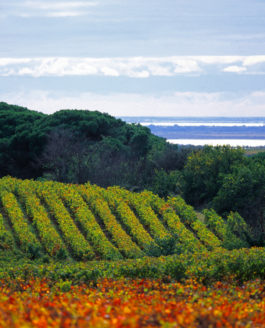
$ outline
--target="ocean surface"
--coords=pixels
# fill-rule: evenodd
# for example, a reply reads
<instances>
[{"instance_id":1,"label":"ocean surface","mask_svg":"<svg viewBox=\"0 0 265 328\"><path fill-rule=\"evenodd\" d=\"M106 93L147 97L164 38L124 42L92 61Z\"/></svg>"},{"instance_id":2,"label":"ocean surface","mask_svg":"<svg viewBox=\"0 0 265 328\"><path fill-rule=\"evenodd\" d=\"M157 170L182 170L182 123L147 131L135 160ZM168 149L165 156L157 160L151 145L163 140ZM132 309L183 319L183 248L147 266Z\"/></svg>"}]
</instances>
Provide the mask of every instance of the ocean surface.
<instances>
[{"instance_id":1,"label":"ocean surface","mask_svg":"<svg viewBox=\"0 0 265 328\"><path fill-rule=\"evenodd\" d=\"M144 116L146 117L119 117L123 120L129 123L141 124L141 125L149 127L154 134L165 138L170 142L185 145L226 145L248 147L265 147L265 117L150 117Z\"/></svg>"}]
</instances>

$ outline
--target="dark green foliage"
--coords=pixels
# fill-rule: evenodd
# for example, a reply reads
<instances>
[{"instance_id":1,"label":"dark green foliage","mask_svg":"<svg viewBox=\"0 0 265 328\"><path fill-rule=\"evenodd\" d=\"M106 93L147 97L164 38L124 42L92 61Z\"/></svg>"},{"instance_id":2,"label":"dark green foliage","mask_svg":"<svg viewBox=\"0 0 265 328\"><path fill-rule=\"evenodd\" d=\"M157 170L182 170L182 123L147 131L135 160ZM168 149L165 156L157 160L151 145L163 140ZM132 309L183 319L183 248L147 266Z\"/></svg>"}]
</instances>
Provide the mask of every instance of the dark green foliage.
<instances>
[{"instance_id":1,"label":"dark green foliage","mask_svg":"<svg viewBox=\"0 0 265 328\"><path fill-rule=\"evenodd\" d=\"M250 245L252 245L254 241L253 238L253 234L250 226L246 224L245 220L242 218L238 212L233 212L231 211L229 215L227 217L227 223L229 230L233 233L239 238Z\"/></svg>"},{"instance_id":2,"label":"dark green foliage","mask_svg":"<svg viewBox=\"0 0 265 328\"><path fill-rule=\"evenodd\" d=\"M205 222L208 228L216 234L222 242L222 246L227 249L237 249L249 247L249 245L245 233L247 233L248 229L247 225L242 217L237 213L231 212L229 216L227 222L222 218L212 209L208 210L204 210L203 213L205 217Z\"/></svg>"},{"instance_id":3,"label":"dark green foliage","mask_svg":"<svg viewBox=\"0 0 265 328\"><path fill-rule=\"evenodd\" d=\"M161 247L162 253L162 255L171 255L175 253L176 249L176 243L177 239L172 237L172 238L161 239L157 239L155 240L157 244Z\"/></svg>"},{"instance_id":4,"label":"dark green foliage","mask_svg":"<svg viewBox=\"0 0 265 328\"><path fill-rule=\"evenodd\" d=\"M67 253L65 249L61 248L60 248L58 252L56 254L56 259L59 260L65 260L67 257Z\"/></svg>"},{"instance_id":5,"label":"dark green foliage","mask_svg":"<svg viewBox=\"0 0 265 328\"><path fill-rule=\"evenodd\" d=\"M240 165L234 168L232 172L223 177L222 185L221 186L213 200L213 204L219 213L228 213L231 211L238 211L254 229L255 235L264 240L265 218L264 216L265 212L265 166L257 162L251 162L247 165Z\"/></svg>"},{"instance_id":6,"label":"dark green foliage","mask_svg":"<svg viewBox=\"0 0 265 328\"><path fill-rule=\"evenodd\" d=\"M27 251L28 255L29 258L33 260L41 258L43 256L43 252L42 254L40 247L36 245L30 244Z\"/></svg>"},{"instance_id":7,"label":"dark green foliage","mask_svg":"<svg viewBox=\"0 0 265 328\"><path fill-rule=\"evenodd\" d=\"M157 278L173 280L194 279L206 284L226 280L231 281L232 278L241 283L248 280L258 279L265 279L265 252L264 248L253 248L228 251L223 249L217 249L211 252L205 251L201 253L176 255L156 258L146 257L134 260L110 261L103 261L84 263L68 262L52 262L44 265L42 260L31 261L13 257L4 259L0 257L0 279L7 282L11 280L19 278L23 281L27 282L34 278L47 278L54 282L59 283L62 287L67 289L73 284L95 282L99 279L104 278L111 278L115 279L123 277L130 278Z\"/></svg>"},{"instance_id":8,"label":"dark green foliage","mask_svg":"<svg viewBox=\"0 0 265 328\"><path fill-rule=\"evenodd\" d=\"M252 161L259 162L265 164L265 150L256 154L251 157Z\"/></svg>"},{"instance_id":9,"label":"dark green foliage","mask_svg":"<svg viewBox=\"0 0 265 328\"><path fill-rule=\"evenodd\" d=\"M153 159L156 163L157 167L162 169L168 173L175 170L182 170L184 167L186 163L188 155L190 155L191 151L193 148L176 145L174 144L166 143L165 146L158 148L157 147L153 153Z\"/></svg>"},{"instance_id":10,"label":"dark green foliage","mask_svg":"<svg viewBox=\"0 0 265 328\"><path fill-rule=\"evenodd\" d=\"M6 250L13 249L14 245L14 243L11 233L10 233L6 231L0 233L0 249Z\"/></svg>"},{"instance_id":11,"label":"dark green foliage","mask_svg":"<svg viewBox=\"0 0 265 328\"><path fill-rule=\"evenodd\" d=\"M119 185L129 188L137 188L142 189L151 185L156 170L165 170L170 176L170 170L182 167L189 151L174 145L170 145L162 138L152 135L148 128L133 124L128 124L107 114L103 114L97 111L77 110L62 110L50 115L47 115L21 107L0 103L0 176L9 175L20 178L41 178L63 182L82 183L89 181L102 186ZM164 185L161 192L156 184L155 189L162 194L167 194ZM177 188L171 186L172 192Z\"/></svg>"},{"instance_id":12,"label":"dark green foliage","mask_svg":"<svg viewBox=\"0 0 265 328\"><path fill-rule=\"evenodd\" d=\"M185 199L190 203L194 205L198 205L211 200L217 193L222 183L222 175L227 174L232 172L233 167L244 162L244 154L242 149L238 148L232 148L228 146L216 147L207 146L199 151L192 154L189 158L183 172L185 181L184 186L184 191Z\"/></svg>"},{"instance_id":13,"label":"dark green foliage","mask_svg":"<svg viewBox=\"0 0 265 328\"><path fill-rule=\"evenodd\" d=\"M194 153L189 157L186 165L183 171L184 186L183 187L185 200L196 206L214 207L217 212L223 216L227 216L232 211L238 212L252 228L254 233L254 239L248 234L246 241L251 244L260 245L264 245L265 235L265 163L263 154L250 157L244 156L243 150L238 148L236 149L226 146L222 147L205 147L199 151ZM238 216L232 220L241 222Z\"/></svg>"},{"instance_id":14,"label":"dark green foliage","mask_svg":"<svg viewBox=\"0 0 265 328\"><path fill-rule=\"evenodd\" d=\"M162 249L155 244L154 243L146 246L145 247L145 251L147 255L153 257L157 257L161 256L162 252Z\"/></svg>"},{"instance_id":15,"label":"dark green foliage","mask_svg":"<svg viewBox=\"0 0 265 328\"><path fill-rule=\"evenodd\" d=\"M39 154L43 140L43 136L38 129L37 124L45 115L37 112L28 110L25 108L17 106L8 105L4 103L0 103L0 127L1 125L0 134L0 176L11 174L16 176L27 177L31 168L29 166L36 153ZM31 171L31 175L37 174L37 171Z\"/></svg>"},{"instance_id":16,"label":"dark green foliage","mask_svg":"<svg viewBox=\"0 0 265 328\"><path fill-rule=\"evenodd\" d=\"M181 193L182 183L183 185L183 180L181 172L176 170L175 171L173 170L168 173L164 170L162 169L160 170L156 170L154 176L152 180L151 188L150 188L154 193L159 195L161 197L165 197L169 195L176 195Z\"/></svg>"}]
</instances>

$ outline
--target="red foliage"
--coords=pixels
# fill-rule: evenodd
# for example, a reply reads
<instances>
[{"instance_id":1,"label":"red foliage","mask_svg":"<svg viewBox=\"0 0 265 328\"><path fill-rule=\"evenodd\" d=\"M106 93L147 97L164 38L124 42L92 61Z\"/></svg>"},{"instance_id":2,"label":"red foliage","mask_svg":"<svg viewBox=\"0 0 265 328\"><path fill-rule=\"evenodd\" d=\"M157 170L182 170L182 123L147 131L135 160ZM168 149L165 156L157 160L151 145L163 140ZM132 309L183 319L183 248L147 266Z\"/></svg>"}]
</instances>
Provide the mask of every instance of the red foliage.
<instances>
[{"instance_id":1,"label":"red foliage","mask_svg":"<svg viewBox=\"0 0 265 328\"><path fill-rule=\"evenodd\" d=\"M26 284L15 281L11 284L2 283L0 289L0 327L91 327L95 328L102 327L227 327L265 327L265 282L259 281L253 281L241 286L218 282L209 288L192 281L188 281L184 284L178 283L165 283L160 280L115 280L106 279L90 285L71 286L69 282L60 282L54 285L50 281L40 280L32 281Z\"/></svg>"}]
</instances>

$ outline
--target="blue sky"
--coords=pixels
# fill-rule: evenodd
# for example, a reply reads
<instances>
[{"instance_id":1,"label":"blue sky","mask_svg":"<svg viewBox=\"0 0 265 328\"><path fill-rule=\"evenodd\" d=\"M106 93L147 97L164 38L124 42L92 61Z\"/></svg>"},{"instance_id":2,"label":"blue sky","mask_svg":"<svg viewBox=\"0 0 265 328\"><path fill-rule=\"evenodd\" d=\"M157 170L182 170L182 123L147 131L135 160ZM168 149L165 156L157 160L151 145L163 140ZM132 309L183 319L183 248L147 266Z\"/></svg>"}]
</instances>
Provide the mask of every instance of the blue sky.
<instances>
[{"instance_id":1,"label":"blue sky","mask_svg":"<svg viewBox=\"0 0 265 328\"><path fill-rule=\"evenodd\" d=\"M0 8L0 100L25 106L48 113L64 108L77 108L97 110L119 116L148 115L187 116L265 116L265 0L163 0L135 1L121 0L54 1L1 0Z\"/></svg>"}]
</instances>

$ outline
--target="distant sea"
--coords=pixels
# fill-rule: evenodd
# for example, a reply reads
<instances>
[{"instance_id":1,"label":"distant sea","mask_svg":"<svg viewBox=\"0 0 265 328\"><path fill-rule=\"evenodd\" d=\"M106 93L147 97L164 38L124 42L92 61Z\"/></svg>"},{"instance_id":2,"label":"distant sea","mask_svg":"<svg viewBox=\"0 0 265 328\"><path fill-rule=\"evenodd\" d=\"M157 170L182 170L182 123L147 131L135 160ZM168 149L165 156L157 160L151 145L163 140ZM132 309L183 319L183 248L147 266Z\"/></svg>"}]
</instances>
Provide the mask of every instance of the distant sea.
<instances>
[{"instance_id":1,"label":"distant sea","mask_svg":"<svg viewBox=\"0 0 265 328\"><path fill-rule=\"evenodd\" d=\"M265 147L265 117L151 117L144 116L146 117L119 117L123 120L129 123L141 124L141 125L149 127L154 134L165 138L172 143L186 145L226 145L248 147Z\"/></svg>"}]
</instances>

